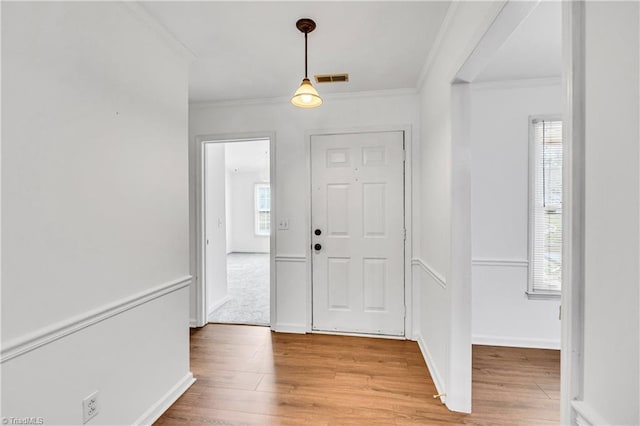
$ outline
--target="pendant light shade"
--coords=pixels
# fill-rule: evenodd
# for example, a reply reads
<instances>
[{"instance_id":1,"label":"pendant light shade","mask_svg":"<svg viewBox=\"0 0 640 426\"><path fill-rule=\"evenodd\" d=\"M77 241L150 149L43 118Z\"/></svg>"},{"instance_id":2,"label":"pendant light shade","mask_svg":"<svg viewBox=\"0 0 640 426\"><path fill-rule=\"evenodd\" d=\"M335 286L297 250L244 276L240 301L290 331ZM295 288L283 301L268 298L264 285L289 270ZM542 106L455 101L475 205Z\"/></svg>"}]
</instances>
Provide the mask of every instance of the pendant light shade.
<instances>
[{"instance_id":1,"label":"pendant light shade","mask_svg":"<svg viewBox=\"0 0 640 426\"><path fill-rule=\"evenodd\" d=\"M294 95L291 100L291 103L295 106L303 108L312 108L320 106L323 102L321 98L316 90L312 85L308 78L304 78L300 86L296 91Z\"/></svg>"},{"instance_id":2,"label":"pendant light shade","mask_svg":"<svg viewBox=\"0 0 640 426\"><path fill-rule=\"evenodd\" d=\"M322 104L322 100L318 93L312 85L308 78L307 41L307 35L315 29L316 25L314 21L308 18L304 18L297 21L296 26L305 36L305 76L300 86L296 91L290 102L295 106L303 108L314 108L319 106Z\"/></svg>"}]
</instances>

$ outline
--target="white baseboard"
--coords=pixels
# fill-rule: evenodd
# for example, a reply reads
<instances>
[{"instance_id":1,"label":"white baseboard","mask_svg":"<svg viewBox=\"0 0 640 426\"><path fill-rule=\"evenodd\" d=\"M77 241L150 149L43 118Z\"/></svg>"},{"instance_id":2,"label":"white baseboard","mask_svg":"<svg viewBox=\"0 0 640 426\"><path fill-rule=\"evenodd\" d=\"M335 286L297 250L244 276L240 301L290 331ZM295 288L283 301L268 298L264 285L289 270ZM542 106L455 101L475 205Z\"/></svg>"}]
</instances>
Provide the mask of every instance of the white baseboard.
<instances>
[{"instance_id":1,"label":"white baseboard","mask_svg":"<svg viewBox=\"0 0 640 426\"><path fill-rule=\"evenodd\" d=\"M151 425L186 391L196 380L191 372L189 372L158 401L154 404L137 420L132 424L136 426L141 425Z\"/></svg>"},{"instance_id":2,"label":"white baseboard","mask_svg":"<svg viewBox=\"0 0 640 426\"><path fill-rule=\"evenodd\" d=\"M426 345L423 336L417 332L416 339L428 369L437 391L441 395L440 399L443 404L447 403L446 402L446 390L445 385L440 374Z\"/></svg>"},{"instance_id":3,"label":"white baseboard","mask_svg":"<svg viewBox=\"0 0 640 426\"><path fill-rule=\"evenodd\" d=\"M189 323L189 327L192 328L198 328L198 323L196 319L192 318L190 318Z\"/></svg>"},{"instance_id":4,"label":"white baseboard","mask_svg":"<svg viewBox=\"0 0 640 426\"><path fill-rule=\"evenodd\" d=\"M210 318L214 311L216 310L229 300L231 300L231 296L227 295L211 306L210 305L207 317L207 320L210 321Z\"/></svg>"},{"instance_id":5,"label":"white baseboard","mask_svg":"<svg viewBox=\"0 0 640 426\"><path fill-rule=\"evenodd\" d=\"M273 329L276 332L288 333L301 334L306 334L308 330L305 325L290 324L285 324L279 323L274 326Z\"/></svg>"},{"instance_id":6,"label":"white baseboard","mask_svg":"<svg viewBox=\"0 0 640 426\"><path fill-rule=\"evenodd\" d=\"M482 335L473 335L472 340L473 344L493 346L515 347L545 349L560 349L561 345L559 340L534 339L513 337L494 336Z\"/></svg>"}]
</instances>

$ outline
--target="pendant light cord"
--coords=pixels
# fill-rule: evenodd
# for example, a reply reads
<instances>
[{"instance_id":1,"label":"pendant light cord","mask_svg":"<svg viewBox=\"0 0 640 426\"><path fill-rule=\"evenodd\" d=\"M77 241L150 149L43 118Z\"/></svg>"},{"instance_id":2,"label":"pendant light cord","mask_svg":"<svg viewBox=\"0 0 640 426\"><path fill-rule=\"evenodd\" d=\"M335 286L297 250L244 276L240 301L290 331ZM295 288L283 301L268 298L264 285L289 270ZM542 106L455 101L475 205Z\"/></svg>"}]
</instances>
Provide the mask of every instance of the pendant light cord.
<instances>
[{"instance_id":1,"label":"pendant light cord","mask_svg":"<svg viewBox=\"0 0 640 426\"><path fill-rule=\"evenodd\" d=\"M307 57L307 37L308 33L306 31L305 33L305 78L308 78L308 74Z\"/></svg>"}]
</instances>

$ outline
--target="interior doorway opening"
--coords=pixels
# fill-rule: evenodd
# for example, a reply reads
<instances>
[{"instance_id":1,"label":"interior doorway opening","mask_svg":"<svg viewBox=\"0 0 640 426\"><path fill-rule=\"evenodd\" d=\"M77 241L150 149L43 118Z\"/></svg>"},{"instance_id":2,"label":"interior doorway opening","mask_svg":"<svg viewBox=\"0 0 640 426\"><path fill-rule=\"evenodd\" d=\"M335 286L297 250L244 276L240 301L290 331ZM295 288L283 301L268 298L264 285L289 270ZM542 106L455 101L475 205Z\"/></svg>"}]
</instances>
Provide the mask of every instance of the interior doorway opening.
<instances>
[{"instance_id":1,"label":"interior doorway opening","mask_svg":"<svg viewBox=\"0 0 640 426\"><path fill-rule=\"evenodd\" d=\"M452 86L452 187L452 274L451 278L453 321L460 325L453 330L452 363L469 367L453 371L448 394L458 394L460 411L470 411L472 403L471 389L484 381L481 355L509 358L522 370L522 374L512 374L507 385L531 390L523 404L541 400L550 410L537 413L557 422L560 418L560 370L561 322L559 317L560 283L553 279L562 268L561 245L565 233L562 228L562 144L561 131L563 106L562 85L562 12L560 2L508 2L458 72ZM527 374L533 368L544 373L539 377Z\"/></svg>"},{"instance_id":2,"label":"interior doorway opening","mask_svg":"<svg viewBox=\"0 0 640 426\"><path fill-rule=\"evenodd\" d=\"M270 138L206 141L202 147L202 237L203 241L202 270L206 322L268 326L271 324L271 263L272 199Z\"/></svg>"}]
</instances>

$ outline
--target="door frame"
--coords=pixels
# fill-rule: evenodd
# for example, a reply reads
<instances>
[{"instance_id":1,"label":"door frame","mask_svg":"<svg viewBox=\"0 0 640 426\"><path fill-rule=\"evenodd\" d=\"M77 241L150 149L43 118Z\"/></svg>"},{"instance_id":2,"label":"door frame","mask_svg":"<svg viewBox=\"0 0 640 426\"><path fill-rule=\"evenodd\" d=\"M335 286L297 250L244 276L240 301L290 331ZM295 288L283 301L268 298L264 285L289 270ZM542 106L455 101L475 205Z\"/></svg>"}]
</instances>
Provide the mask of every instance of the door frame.
<instances>
[{"instance_id":1,"label":"door frame","mask_svg":"<svg viewBox=\"0 0 640 426\"><path fill-rule=\"evenodd\" d=\"M276 133L271 131L256 132L221 134L208 134L195 136L193 140L193 149L195 153L195 182L191 193L194 197L195 205L195 235L193 235L195 242L195 261L194 290L196 321L192 326L201 327L208 323L208 315L206 307L206 287L204 254L206 239L204 235L205 225L205 207L204 152L206 144L221 143L235 143L260 140L269 140L270 165L271 207L270 224L271 228L270 243L270 327L273 331L277 317L275 296L276 292L276 269L275 264L276 234L275 230L276 206L275 202L277 190L275 161L276 155Z\"/></svg>"},{"instance_id":2,"label":"door frame","mask_svg":"<svg viewBox=\"0 0 640 426\"><path fill-rule=\"evenodd\" d=\"M306 218L306 241L305 256L309 259L307 271L307 333L352 335L387 338L409 339L414 340L413 331L413 286L411 262L412 256L412 178L412 148L413 142L411 125L394 125L392 126L370 126L350 128L341 128L309 130L305 132L305 154L307 161L308 190L305 198ZM312 223L311 218L312 179L311 172L311 136L356 134L367 133L385 133L387 132L403 132L403 138L405 154L403 173L404 199L404 221L406 232L406 238L404 242L404 299L405 305L404 336L394 336L345 333L333 333L313 330L313 256L311 248Z\"/></svg>"}]
</instances>

